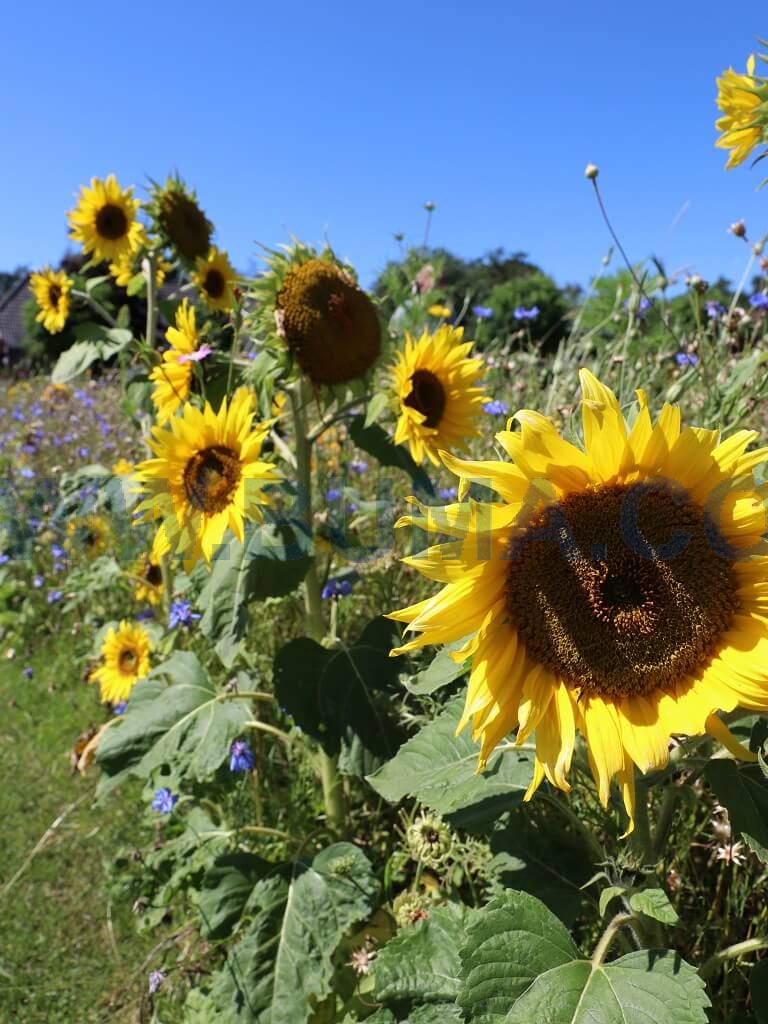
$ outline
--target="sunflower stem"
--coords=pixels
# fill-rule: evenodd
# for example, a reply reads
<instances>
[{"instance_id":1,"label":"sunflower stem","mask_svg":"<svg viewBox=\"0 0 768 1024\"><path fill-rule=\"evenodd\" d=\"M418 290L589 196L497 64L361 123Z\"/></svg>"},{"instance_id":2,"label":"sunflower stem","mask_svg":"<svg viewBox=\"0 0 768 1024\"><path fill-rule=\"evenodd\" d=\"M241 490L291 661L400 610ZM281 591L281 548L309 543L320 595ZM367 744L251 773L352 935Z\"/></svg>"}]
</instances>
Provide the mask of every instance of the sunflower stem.
<instances>
[{"instance_id":1,"label":"sunflower stem","mask_svg":"<svg viewBox=\"0 0 768 1024\"><path fill-rule=\"evenodd\" d=\"M313 538L312 493L311 468L313 440L308 430L305 410L309 400L309 394L304 378L300 379L288 389L293 415L296 451L296 465L298 496L298 513L305 526L309 538ZM319 752L319 772L328 827L333 833L344 834L346 814L343 788L335 757L328 754L321 748ZM325 638L326 628L320 579L318 571L317 555L313 552L308 570L304 579L306 632L309 637L319 643Z\"/></svg>"},{"instance_id":2,"label":"sunflower stem","mask_svg":"<svg viewBox=\"0 0 768 1024\"><path fill-rule=\"evenodd\" d=\"M657 860L651 833L648 810L648 789L644 780L637 778L636 783L637 795L635 811L635 826L632 838L633 845L642 858L643 865L655 865Z\"/></svg>"},{"instance_id":3,"label":"sunflower stem","mask_svg":"<svg viewBox=\"0 0 768 1024\"><path fill-rule=\"evenodd\" d=\"M146 342L151 348L155 348L155 340L157 321L157 296L155 279L156 261L154 252L149 252L142 262L142 268L145 274L147 286Z\"/></svg>"},{"instance_id":4,"label":"sunflower stem","mask_svg":"<svg viewBox=\"0 0 768 1024\"><path fill-rule=\"evenodd\" d=\"M108 324L112 327L117 327L117 320L109 313L103 305L93 298L91 294L83 290L73 288L71 294L76 297L84 299L89 306L96 312L105 319Z\"/></svg>"},{"instance_id":5,"label":"sunflower stem","mask_svg":"<svg viewBox=\"0 0 768 1024\"><path fill-rule=\"evenodd\" d=\"M635 921L635 915L624 912L620 912L608 924L595 949L591 960L592 968L597 969L602 965L614 939L621 928Z\"/></svg>"},{"instance_id":6,"label":"sunflower stem","mask_svg":"<svg viewBox=\"0 0 768 1024\"><path fill-rule=\"evenodd\" d=\"M768 948L768 937L755 937L732 945L720 951L712 956L700 967L698 972L700 977L706 980L724 963L730 959L735 959L763 949Z\"/></svg>"}]
</instances>

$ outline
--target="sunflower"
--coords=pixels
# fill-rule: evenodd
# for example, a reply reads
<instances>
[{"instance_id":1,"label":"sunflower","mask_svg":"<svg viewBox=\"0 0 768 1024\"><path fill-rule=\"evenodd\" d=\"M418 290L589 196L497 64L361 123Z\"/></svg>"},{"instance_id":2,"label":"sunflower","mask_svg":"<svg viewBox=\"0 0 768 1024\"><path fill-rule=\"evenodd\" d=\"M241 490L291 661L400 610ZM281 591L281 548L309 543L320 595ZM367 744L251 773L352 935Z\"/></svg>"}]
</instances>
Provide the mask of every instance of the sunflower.
<instances>
[{"instance_id":1,"label":"sunflower","mask_svg":"<svg viewBox=\"0 0 768 1024\"><path fill-rule=\"evenodd\" d=\"M136 218L140 203L132 196L133 188L121 189L114 175L109 175L106 180L92 179L90 188L83 186L77 205L68 215L71 229L70 238L81 242L85 253L93 253L94 259L115 262L140 247L144 228Z\"/></svg>"},{"instance_id":2,"label":"sunflower","mask_svg":"<svg viewBox=\"0 0 768 1024\"><path fill-rule=\"evenodd\" d=\"M142 228L141 234L137 239L137 248L133 250L127 250L116 260L109 264L109 271L118 286L127 289L135 276L141 272L141 267L137 259L139 252L142 248L156 247L156 241L150 240ZM163 282L172 265L161 257L155 260L155 284L158 288Z\"/></svg>"},{"instance_id":3,"label":"sunflower","mask_svg":"<svg viewBox=\"0 0 768 1024\"><path fill-rule=\"evenodd\" d=\"M262 489L264 485L280 478L274 466L259 459L262 444L273 421L253 422L255 404L253 393L241 387L228 405L226 397L216 413L206 401L203 412L187 402L165 428L154 426L149 444L156 457L140 464L137 469L145 497L138 509L149 520L161 519L171 550L185 556L185 565L192 567L201 555L208 564L229 526L242 543L244 518L262 520L261 506L270 503Z\"/></svg>"},{"instance_id":4,"label":"sunflower","mask_svg":"<svg viewBox=\"0 0 768 1024\"><path fill-rule=\"evenodd\" d=\"M112 465L111 470L114 475L119 476L129 476L133 474L135 469L134 463L121 457Z\"/></svg>"},{"instance_id":5,"label":"sunflower","mask_svg":"<svg viewBox=\"0 0 768 1024\"><path fill-rule=\"evenodd\" d=\"M66 545L71 552L79 551L85 554L88 558L95 558L106 550L111 537L111 532L109 523L104 517L97 514L89 514L71 519L67 525L66 531L67 535Z\"/></svg>"},{"instance_id":6,"label":"sunflower","mask_svg":"<svg viewBox=\"0 0 768 1024\"><path fill-rule=\"evenodd\" d=\"M188 357L196 350L198 341L195 309L185 298L175 311L175 327L169 327L166 333L166 339L171 347L163 353L162 361L151 371L150 380L154 382L152 400L157 410L157 420L160 425L165 424L176 412L179 407L188 397L193 373L192 362L189 358L181 359L179 357Z\"/></svg>"},{"instance_id":7,"label":"sunflower","mask_svg":"<svg viewBox=\"0 0 768 1024\"><path fill-rule=\"evenodd\" d=\"M169 177L164 187L154 186L152 192L153 201L149 209L155 221L159 233L164 242L175 249L182 258L190 262L205 257L209 250L211 235L213 227L198 204L195 193L189 190L178 177Z\"/></svg>"},{"instance_id":8,"label":"sunflower","mask_svg":"<svg viewBox=\"0 0 768 1024\"><path fill-rule=\"evenodd\" d=\"M193 275L193 280L202 298L211 308L225 312L232 308L234 301L233 286L236 280L236 275L225 251L219 251L214 245L205 257L199 257L196 261L196 271Z\"/></svg>"},{"instance_id":9,"label":"sunflower","mask_svg":"<svg viewBox=\"0 0 768 1024\"><path fill-rule=\"evenodd\" d=\"M70 310L70 293L74 282L62 271L54 271L48 266L39 271L30 275L31 288L39 309L35 319L43 324L45 330L52 334L62 332Z\"/></svg>"},{"instance_id":10,"label":"sunflower","mask_svg":"<svg viewBox=\"0 0 768 1024\"><path fill-rule=\"evenodd\" d=\"M438 449L465 450L467 439L478 434L474 421L487 397L482 387L475 385L482 372L482 359L469 357L473 342L463 342L463 329L443 325L433 335L425 331L417 341L406 333L404 352L398 353L393 372L393 383L399 399L400 413L395 438L397 444L407 442L412 456L418 464L427 457L433 465L439 465Z\"/></svg>"},{"instance_id":11,"label":"sunflower","mask_svg":"<svg viewBox=\"0 0 768 1024\"><path fill-rule=\"evenodd\" d=\"M666 766L670 736L713 734L732 752L748 756L715 713L740 707L768 711L768 549L763 501L768 487L754 482L753 469L768 460L768 448L745 452L758 434L744 430L721 442L718 431L681 427L679 409L666 404L654 425L644 391L638 391L639 412L630 431L614 394L585 369L581 371L584 450L562 439L549 419L528 409L517 414L520 432L508 429L495 436L513 462L466 462L443 453L444 464L461 478L460 499L473 480L491 486L501 500L488 503L462 502L404 517L398 525L416 525L454 538L405 561L445 586L437 595L391 615L421 634L392 653L470 637L459 657L472 656L471 674L461 728L471 721L483 768L496 745L513 729L521 745L535 732L536 753L529 799L544 778L566 791L577 729L584 735L601 801L607 804L612 779L617 778L633 828L635 764L644 772Z\"/></svg>"},{"instance_id":12,"label":"sunflower","mask_svg":"<svg viewBox=\"0 0 768 1024\"><path fill-rule=\"evenodd\" d=\"M90 680L99 684L102 703L116 704L127 699L138 681L148 674L150 666L150 640L148 634L140 625L121 621L116 631L112 626L104 639L101 649L102 665L91 673Z\"/></svg>"},{"instance_id":13,"label":"sunflower","mask_svg":"<svg viewBox=\"0 0 768 1024\"><path fill-rule=\"evenodd\" d=\"M729 67L717 81L718 89L717 103L724 116L715 121L717 129L723 133L716 141L716 147L732 150L726 164L727 170L740 165L760 142L768 137L768 125L764 113L761 120L761 109L766 98L766 89L760 89L760 81L754 77L755 57L751 54L747 62L747 74L740 74Z\"/></svg>"},{"instance_id":14,"label":"sunflower","mask_svg":"<svg viewBox=\"0 0 768 1024\"><path fill-rule=\"evenodd\" d=\"M137 602L147 601L151 606L159 604L163 597L164 589L162 562L162 556L168 552L162 527L157 532L150 550L135 564L133 573L136 583L134 590L134 597Z\"/></svg>"}]
</instances>

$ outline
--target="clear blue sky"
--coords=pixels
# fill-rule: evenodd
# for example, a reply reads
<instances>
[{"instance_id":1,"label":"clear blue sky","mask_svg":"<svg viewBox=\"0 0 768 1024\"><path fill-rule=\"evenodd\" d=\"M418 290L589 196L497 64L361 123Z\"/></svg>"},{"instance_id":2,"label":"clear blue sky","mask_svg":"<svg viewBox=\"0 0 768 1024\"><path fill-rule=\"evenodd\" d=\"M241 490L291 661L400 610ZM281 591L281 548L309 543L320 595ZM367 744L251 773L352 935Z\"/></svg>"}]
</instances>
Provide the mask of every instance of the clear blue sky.
<instances>
[{"instance_id":1,"label":"clear blue sky","mask_svg":"<svg viewBox=\"0 0 768 1024\"><path fill-rule=\"evenodd\" d=\"M437 203L431 241L469 258L498 246L524 251L561 283L588 281L610 243L582 170L589 159L599 164L604 198L632 260L656 252L671 270L687 264L705 276L740 276L746 249L725 232L732 221L744 216L754 237L768 230L768 188L757 193L762 167L724 171L725 153L714 148L715 77L731 63L740 70L758 35L768 36L766 0L622 3L612 0L357 2L207 0L203 2L63 3L8 3L2 17L0 209L0 270L58 260L67 245L65 214L80 183L114 171L122 184L143 182L177 168L193 185L238 268L255 268L258 242L276 246L293 234L315 243L326 233L337 251L356 265L364 284L397 252L394 231L417 244L423 235L425 200Z\"/></svg>"}]
</instances>

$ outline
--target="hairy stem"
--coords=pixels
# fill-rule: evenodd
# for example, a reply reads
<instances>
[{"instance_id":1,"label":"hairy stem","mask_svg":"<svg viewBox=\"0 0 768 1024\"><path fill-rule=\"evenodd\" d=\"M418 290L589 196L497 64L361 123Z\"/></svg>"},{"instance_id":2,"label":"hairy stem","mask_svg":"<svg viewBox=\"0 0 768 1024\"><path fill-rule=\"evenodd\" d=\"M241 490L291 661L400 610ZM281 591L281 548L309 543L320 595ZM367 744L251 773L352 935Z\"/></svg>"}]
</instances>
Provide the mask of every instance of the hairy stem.
<instances>
[{"instance_id":1,"label":"hairy stem","mask_svg":"<svg viewBox=\"0 0 768 1024\"><path fill-rule=\"evenodd\" d=\"M757 937L745 940L730 946L713 955L700 967L698 973L702 979L707 979L728 960L738 958L763 949L768 948L768 937Z\"/></svg>"},{"instance_id":2,"label":"hairy stem","mask_svg":"<svg viewBox=\"0 0 768 1024\"><path fill-rule=\"evenodd\" d=\"M600 967L604 961L609 951L611 945L614 939L621 928L635 920L635 915L629 913L621 912L616 915L609 923L595 948L591 961L593 969Z\"/></svg>"}]
</instances>

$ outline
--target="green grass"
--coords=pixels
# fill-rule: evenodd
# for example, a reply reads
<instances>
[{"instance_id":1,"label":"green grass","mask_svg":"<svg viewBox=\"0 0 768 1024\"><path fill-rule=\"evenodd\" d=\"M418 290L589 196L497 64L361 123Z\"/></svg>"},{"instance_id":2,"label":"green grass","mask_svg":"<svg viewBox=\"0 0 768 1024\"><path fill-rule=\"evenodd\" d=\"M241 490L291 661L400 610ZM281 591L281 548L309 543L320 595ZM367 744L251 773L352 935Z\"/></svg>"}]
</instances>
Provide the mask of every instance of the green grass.
<instances>
[{"instance_id":1,"label":"green grass","mask_svg":"<svg viewBox=\"0 0 768 1024\"><path fill-rule=\"evenodd\" d=\"M85 1024L134 1021L153 965L142 966L158 936L136 934L130 907L110 902L107 867L120 845L143 845L148 837L137 830L137 792L124 791L111 796L102 807L94 807L95 772L85 777L72 774L68 755L82 729L103 719L92 688L82 683L71 652L72 639L65 632L29 660L36 673L31 681L22 677L23 655L7 661L5 645L0 653L0 915L0 1021L22 1024Z\"/></svg>"}]
</instances>

